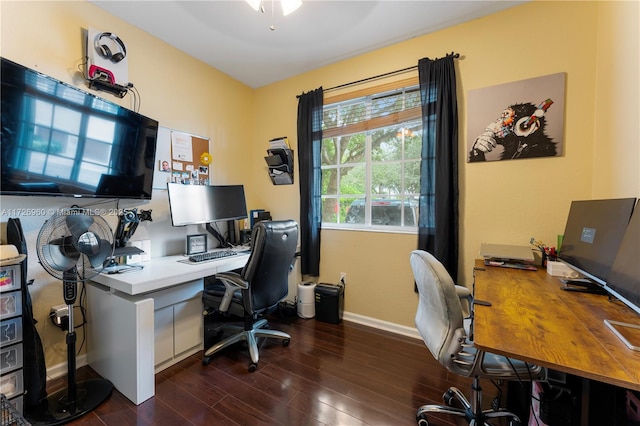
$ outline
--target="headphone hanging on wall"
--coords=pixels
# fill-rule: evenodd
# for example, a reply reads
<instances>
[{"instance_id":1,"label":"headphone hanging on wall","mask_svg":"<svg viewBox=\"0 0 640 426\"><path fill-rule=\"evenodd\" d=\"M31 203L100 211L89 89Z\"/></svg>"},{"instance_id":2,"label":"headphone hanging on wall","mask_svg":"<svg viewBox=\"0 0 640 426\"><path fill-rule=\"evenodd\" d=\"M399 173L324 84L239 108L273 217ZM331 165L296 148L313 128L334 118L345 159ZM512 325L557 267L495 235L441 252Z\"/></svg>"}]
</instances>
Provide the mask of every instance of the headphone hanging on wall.
<instances>
[{"instance_id":1,"label":"headphone hanging on wall","mask_svg":"<svg viewBox=\"0 0 640 426\"><path fill-rule=\"evenodd\" d=\"M124 43L116 34L109 32L103 32L96 36L94 45L97 52L103 57L115 63L122 61L126 55L126 47ZM107 37L115 41L120 47L120 52L113 53L107 45L100 42L103 37Z\"/></svg>"}]
</instances>

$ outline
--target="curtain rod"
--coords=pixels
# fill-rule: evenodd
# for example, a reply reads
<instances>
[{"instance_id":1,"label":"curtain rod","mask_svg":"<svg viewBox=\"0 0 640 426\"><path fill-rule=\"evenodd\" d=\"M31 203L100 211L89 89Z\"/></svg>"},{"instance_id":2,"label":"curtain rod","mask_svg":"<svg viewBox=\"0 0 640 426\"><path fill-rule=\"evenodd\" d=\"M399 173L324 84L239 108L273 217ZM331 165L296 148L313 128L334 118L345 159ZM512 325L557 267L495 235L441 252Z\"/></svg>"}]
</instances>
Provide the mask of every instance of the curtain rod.
<instances>
[{"instance_id":1,"label":"curtain rod","mask_svg":"<svg viewBox=\"0 0 640 426\"><path fill-rule=\"evenodd\" d=\"M352 82L343 84L326 89L324 89L324 92L335 90L354 85L374 80L393 75L399 74L413 70L418 69L417 65L405 68L370 77Z\"/></svg>"},{"instance_id":2,"label":"curtain rod","mask_svg":"<svg viewBox=\"0 0 640 426\"><path fill-rule=\"evenodd\" d=\"M418 68L418 65L409 67L389 72L375 76L336 86L324 90L324 92L335 90L354 85L386 77L393 75L399 74L413 70ZM451 56L455 59L460 57L460 54L452 52L446 56ZM439 57L434 60L440 59Z\"/></svg>"}]
</instances>

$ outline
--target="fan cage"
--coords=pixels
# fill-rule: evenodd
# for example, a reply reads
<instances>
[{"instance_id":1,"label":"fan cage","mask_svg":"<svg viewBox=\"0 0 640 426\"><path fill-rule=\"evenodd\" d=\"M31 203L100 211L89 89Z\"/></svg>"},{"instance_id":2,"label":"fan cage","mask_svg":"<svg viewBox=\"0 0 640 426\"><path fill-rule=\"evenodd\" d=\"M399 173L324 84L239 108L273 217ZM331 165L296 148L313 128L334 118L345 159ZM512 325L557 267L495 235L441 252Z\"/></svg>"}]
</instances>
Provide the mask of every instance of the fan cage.
<instances>
[{"instance_id":1,"label":"fan cage","mask_svg":"<svg viewBox=\"0 0 640 426\"><path fill-rule=\"evenodd\" d=\"M69 208L60 210L45 221L38 234L36 246L38 259L43 268L52 276L61 280L66 278L65 272L74 269L60 270L51 264L51 256L50 251L53 243L73 237L68 225L68 217L73 216L82 216L80 220L91 222L85 231L92 233L100 240L109 245L109 251L105 255L99 265L92 266L88 256L80 254L78 259L74 264L76 272L74 277L76 281L86 281L100 273L104 267L104 261L113 256L114 244L114 238L112 230L104 218L88 209L78 208Z\"/></svg>"}]
</instances>

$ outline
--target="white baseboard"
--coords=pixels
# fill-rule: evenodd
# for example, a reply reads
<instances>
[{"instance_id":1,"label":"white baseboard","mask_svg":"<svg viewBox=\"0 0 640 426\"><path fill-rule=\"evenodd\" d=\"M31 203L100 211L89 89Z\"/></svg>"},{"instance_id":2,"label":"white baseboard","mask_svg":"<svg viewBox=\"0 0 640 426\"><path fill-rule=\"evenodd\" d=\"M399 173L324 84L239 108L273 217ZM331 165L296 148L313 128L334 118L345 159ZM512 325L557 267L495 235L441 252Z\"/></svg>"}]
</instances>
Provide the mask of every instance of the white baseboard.
<instances>
[{"instance_id":1,"label":"white baseboard","mask_svg":"<svg viewBox=\"0 0 640 426\"><path fill-rule=\"evenodd\" d=\"M53 380L63 376L66 376L68 372L67 363L66 361L54 366L47 368L47 381ZM76 369L87 365L87 358L86 354L76 356Z\"/></svg>"},{"instance_id":2,"label":"white baseboard","mask_svg":"<svg viewBox=\"0 0 640 426\"><path fill-rule=\"evenodd\" d=\"M421 339L420 335L415 327L410 327L397 324L349 312L343 312L343 320L353 322L378 329L405 336L417 339Z\"/></svg>"}]
</instances>

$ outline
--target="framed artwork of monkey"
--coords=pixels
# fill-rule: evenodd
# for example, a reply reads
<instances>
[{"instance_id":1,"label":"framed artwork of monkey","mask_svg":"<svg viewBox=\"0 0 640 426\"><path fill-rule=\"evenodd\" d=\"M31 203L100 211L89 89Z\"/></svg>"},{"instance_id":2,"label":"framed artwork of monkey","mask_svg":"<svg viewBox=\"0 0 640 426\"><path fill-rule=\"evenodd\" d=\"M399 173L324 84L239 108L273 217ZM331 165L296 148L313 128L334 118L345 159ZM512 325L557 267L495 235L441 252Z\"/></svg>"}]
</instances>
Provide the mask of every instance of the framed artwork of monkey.
<instances>
[{"instance_id":1,"label":"framed artwork of monkey","mask_svg":"<svg viewBox=\"0 0 640 426\"><path fill-rule=\"evenodd\" d=\"M558 156L563 154L565 87L566 73L558 73L469 91L467 99L467 162L476 162Z\"/></svg>"}]
</instances>

